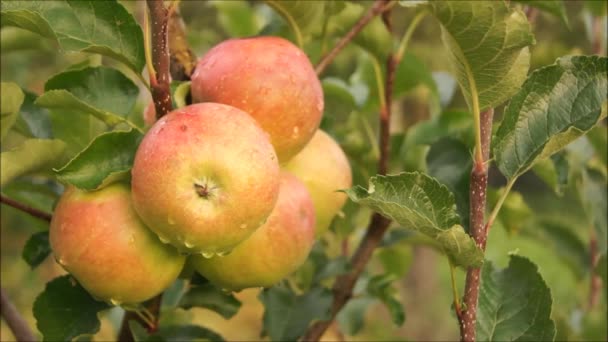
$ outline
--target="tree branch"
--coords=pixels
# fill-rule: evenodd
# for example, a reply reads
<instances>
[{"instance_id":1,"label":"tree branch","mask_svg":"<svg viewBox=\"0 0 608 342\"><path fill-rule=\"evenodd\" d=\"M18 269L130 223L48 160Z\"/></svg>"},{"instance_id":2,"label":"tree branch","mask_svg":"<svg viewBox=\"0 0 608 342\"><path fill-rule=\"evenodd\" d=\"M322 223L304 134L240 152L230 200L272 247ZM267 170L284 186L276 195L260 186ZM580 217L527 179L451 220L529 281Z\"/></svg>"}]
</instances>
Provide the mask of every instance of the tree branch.
<instances>
[{"instance_id":1,"label":"tree branch","mask_svg":"<svg viewBox=\"0 0 608 342\"><path fill-rule=\"evenodd\" d=\"M150 27L151 25L152 62L156 75L151 81L151 87L153 100L155 104L156 116L158 120L164 115L172 110L172 104L170 90L169 58L168 45L168 20L169 12L164 5L163 0L147 0L147 3L151 19Z\"/></svg>"},{"instance_id":2,"label":"tree branch","mask_svg":"<svg viewBox=\"0 0 608 342\"><path fill-rule=\"evenodd\" d=\"M4 196L0 195L0 202L27 213L36 218L50 222L52 218L52 215L48 213L38 209L29 206Z\"/></svg>"},{"instance_id":3,"label":"tree branch","mask_svg":"<svg viewBox=\"0 0 608 342\"><path fill-rule=\"evenodd\" d=\"M383 236L390 224L390 220L375 212L368 226L366 234L357 249L350 262L352 268L350 272L337 278L332 290L334 296L329 320L318 322L312 325L302 338L303 341L318 341L331 324L338 313L352 297L353 288ZM377 171L381 174L386 174L388 167L390 140L390 124L392 93L396 67L400 61L391 53L387 60L385 94L378 94L385 97L385 105L380 108L380 157ZM392 32L390 17L390 9L383 14L384 22L388 29ZM384 8L389 2L387 1L376 1L373 7Z\"/></svg>"},{"instance_id":4,"label":"tree branch","mask_svg":"<svg viewBox=\"0 0 608 342\"><path fill-rule=\"evenodd\" d=\"M357 34L375 17L391 8L390 3L384 0L376 0L372 6L368 10L354 25L348 33L342 38L338 42L330 52L323 56L315 68L317 75L322 74L327 67L344 47L351 41L352 41Z\"/></svg>"},{"instance_id":5,"label":"tree branch","mask_svg":"<svg viewBox=\"0 0 608 342\"><path fill-rule=\"evenodd\" d=\"M34 335L24 319L15 307L10 301L4 289L0 287L0 309L1 315L5 320L17 341L22 342L28 342L37 341Z\"/></svg>"},{"instance_id":6,"label":"tree branch","mask_svg":"<svg viewBox=\"0 0 608 342\"><path fill-rule=\"evenodd\" d=\"M487 191L488 169L487 165L489 157L493 117L494 112L493 109L480 112L481 150L482 160L475 160L470 179L470 234L475 241L478 247L485 251L485 249L489 227L485 223L486 197ZM475 341L475 337L476 313L480 282L480 278L481 268L469 268L466 277L464 299L465 306L463 311L456 314L459 318L461 337L461 341Z\"/></svg>"}]
</instances>

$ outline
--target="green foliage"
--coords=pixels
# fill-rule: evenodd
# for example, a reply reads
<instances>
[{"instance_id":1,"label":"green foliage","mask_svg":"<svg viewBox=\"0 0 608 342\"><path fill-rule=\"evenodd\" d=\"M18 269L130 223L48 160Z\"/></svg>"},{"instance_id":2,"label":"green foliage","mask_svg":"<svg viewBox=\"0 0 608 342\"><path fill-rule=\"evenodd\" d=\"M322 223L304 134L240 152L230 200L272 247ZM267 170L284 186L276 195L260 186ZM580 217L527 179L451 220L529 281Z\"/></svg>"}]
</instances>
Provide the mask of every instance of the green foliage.
<instances>
[{"instance_id":1,"label":"green foliage","mask_svg":"<svg viewBox=\"0 0 608 342\"><path fill-rule=\"evenodd\" d=\"M405 313L402 305L396 297L396 289L390 285L396 280L396 276L390 274L376 276L371 278L368 284L368 293L372 296L377 298L383 302L387 307L392 318L393 323L398 326L401 326L405 321Z\"/></svg>"},{"instance_id":2,"label":"green foliage","mask_svg":"<svg viewBox=\"0 0 608 342\"><path fill-rule=\"evenodd\" d=\"M436 240L455 265L465 267L482 265L483 255L470 236L466 234L460 225L453 194L436 180L426 175L419 173L402 173L398 175L386 176L375 176L370 179L369 189L358 186L346 191L350 198L357 203L368 206L374 210L391 219L408 229L415 230Z\"/></svg>"},{"instance_id":3,"label":"green foliage","mask_svg":"<svg viewBox=\"0 0 608 342\"><path fill-rule=\"evenodd\" d=\"M91 144L77 155L64 166L56 171L57 179L63 182L69 183L81 189L88 190L96 190L117 180L129 177L129 172L133 163L136 151L143 134L133 129L129 131L115 131L102 134L96 137Z\"/></svg>"},{"instance_id":4,"label":"green foliage","mask_svg":"<svg viewBox=\"0 0 608 342\"><path fill-rule=\"evenodd\" d=\"M561 19L562 22L567 26L569 26L568 18L564 4L563 0L514 0L514 2L522 3L523 4L534 7L551 14Z\"/></svg>"},{"instance_id":5,"label":"green foliage","mask_svg":"<svg viewBox=\"0 0 608 342\"><path fill-rule=\"evenodd\" d=\"M592 128L601 117L601 105L606 101L608 61L605 57L574 56L561 58L553 65L539 69L532 73L518 92L512 99L505 111L504 117L494 139L493 150L497 165L502 173L509 179L514 179L529 169L536 161L549 157Z\"/></svg>"},{"instance_id":6,"label":"green foliage","mask_svg":"<svg viewBox=\"0 0 608 342\"><path fill-rule=\"evenodd\" d=\"M65 275L54 279L48 283L44 291L37 298L34 304L33 312L37 322L37 327L43 335L45 341L68 341L84 334L94 334L100 329L100 322L98 318L98 313L103 310L107 309L110 307L107 303L97 301L69 275Z\"/></svg>"},{"instance_id":7,"label":"green foliage","mask_svg":"<svg viewBox=\"0 0 608 342\"><path fill-rule=\"evenodd\" d=\"M1 96L0 103L0 141L2 141L8 131L16 121L18 116L19 111L24 99L24 95L19 86L14 83L1 82L0 87L0 92Z\"/></svg>"},{"instance_id":8,"label":"green foliage","mask_svg":"<svg viewBox=\"0 0 608 342\"><path fill-rule=\"evenodd\" d=\"M143 34L138 24L122 5L115 1L77 1L64 0L60 1L1 1L1 18L3 26L8 25L19 27L57 41L62 49L66 51L77 51L97 53L114 58L124 63L137 73L141 71L145 63L144 59Z\"/></svg>"},{"instance_id":9,"label":"green foliage","mask_svg":"<svg viewBox=\"0 0 608 342\"><path fill-rule=\"evenodd\" d=\"M333 297L330 290L320 287L314 287L304 294L298 295L289 288L284 286L275 286L261 292L259 296L260 301L264 304L265 308L263 319L264 331L273 341L289 341L296 340L303 335L312 320L324 320L329 318L329 311Z\"/></svg>"},{"instance_id":10,"label":"green foliage","mask_svg":"<svg viewBox=\"0 0 608 342\"><path fill-rule=\"evenodd\" d=\"M598 249L601 254L605 254L607 250L608 228L608 219L606 215L608 212L608 197L606 179L599 172L592 170L587 170L583 172L582 181L579 188L580 196L585 210L591 226L595 229L595 233L598 244Z\"/></svg>"},{"instance_id":11,"label":"green foliage","mask_svg":"<svg viewBox=\"0 0 608 342\"><path fill-rule=\"evenodd\" d=\"M505 101L516 92L524 81L528 70L530 57L528 47L535 42L528 22L522 12L510 9L503 1L482 2L478 1L438 1L429 3L432 11L442 25L442 39L448 50L451 64L466 101L472 110L475 96L479 98L479 109L491 108Z\"/></svg>"},{"instance_id":12,"label":"green foliage","mask_svg":"<svg viewBox=\"0 0 608 342\"><path fill-rule=\"evenodd\" d=\"M42 263L51 252L49 240L49 235L48 231L34 233L28 240L25 245L22 254L22 258L32 269Z\"/></svg>"},{"instance_id":13,"label":"green foliage","mask_svg":"<svg viewBox=\"0 0 608 342\"><path fill-rule=\"evenodd\" d=\"M134 335L134 340L137 342L169 342L192 341L198 341L200 340L214 342L223 342L225 341L223 337L217 333L207 328L196 325L179 325L161 326L157 332L148 335L144 328L135 321L130 321L130 327Z\"/></svg>"},{"instance_id":14,"label":"green foliage","mask_svg":"<svg viewBox=\"0 0 608 342\"><path fill-rule=\"evenodd\" d=\"M538 341L553 340L556 334L555 323L550 317L552 301L550 290L538 272L536 265L526 258L512 254L508 267L501 270L495 269L491 262L485 262L482 270L477 319L477 339L485 341Z\"/></svg>"},{"instance_id":15,"label":"green foliage","mask_svg":"<svg viewBox=\"0 0 608 342\"><path fill-rule=\"evenodd\" d=\"M460 224L466 228L469 226L469 191L470 173L472 166L472 161L470 152L468 147L459 141L452 138L444 138L431 145L426 160L428 174L447 186L454 196L460 218Z\"/></svg>"},{"instance_id":16,"label":"green foliage","mask_svg":"<svg viewBox=\"0 0 608 342\"><path fill-rule=\"evenodd\" d=\"M202 307L216 312L226 319L229 319L237 313L242 303L232 295L227 293L207 282L203 284L192 287L181 299L179 306L188 309L195 307Z\"/></svg>"},{"instance_id":17,"label":"green foliage","mask_svg":"<svg viewBox=\"0 0 608 342\"><path fill-rule=\"evenodd\" d=\"M59 165L65 160L64 153L66 145L63 141L56 139L29 139L24 141L21 145L14 149L0 153L0 186L3 186L9 182L20 176L40 171L48 170Z\"/></svg>"}]
</instances>

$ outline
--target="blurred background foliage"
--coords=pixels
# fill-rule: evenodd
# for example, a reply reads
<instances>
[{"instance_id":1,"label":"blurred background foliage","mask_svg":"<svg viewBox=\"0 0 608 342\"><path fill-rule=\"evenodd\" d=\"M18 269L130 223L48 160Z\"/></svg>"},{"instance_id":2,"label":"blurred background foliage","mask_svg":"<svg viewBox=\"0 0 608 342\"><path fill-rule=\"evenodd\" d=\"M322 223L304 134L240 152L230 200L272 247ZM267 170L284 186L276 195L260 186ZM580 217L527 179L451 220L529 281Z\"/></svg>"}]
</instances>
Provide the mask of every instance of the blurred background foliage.
<instances>
[{"instance_id":1,"label":"blurred background foliage","mask_svg":"<svg viewBox=\"0 0 608 342\"><path fill-rule=\"evenodd\" d=\"M590 205L606 206L606 127L604 123L551 159L540 165L520 179L490 233L486 258L505 267L510 252L528 257L537 264L553 295L553 316L558 328L557 340L606 340L606 286L594 300L590 290L591 265L589 248L595 225L603 225L604 236L598 240L606 248L605 222L591 214ZM397 73L394 94L390 172L421 170L427 172L449 186L456 195L460 213L468 218L468 179L473 141L472 118L449 70L437 22L427 15L415 31ZM324 338L328 340L454 340L458 337L457 324L453 311L448 263L426 239L393 228L388 233L357 286L355 297L345 308ZM362 45L381 55L381 46L373 48L386 33L370 30L355 44L349 44L322 75L326 107L321 127L338 140L350 158L355 184L366 185L369 177L375 174L378 156L378 103L372 59ZM269 34L296 39L282 18L262 1L182 1L180 7L188 32L188 41L199 58L211 47L227 38ZM563 1L565 16L535 8L533 29L537 43L532 49L531 70L553 63L560 56L571 54L593 54L598 45L605 52L606 14L599 1ZM122 66L100 56L80 53L58 53L58 47L51 41L21 29L6 27L1 30L1 80L15 82L34 96L41 93L48 78L74 65L110 65L118 68L136 82L136 77ZM33 273L22 257L22 249L31 235L47 229L46 224L2 204L1 211L1 283L33 328L32 304L46 282L65 272L48 256ZM348 255L358 245L371 213L349 201L329 232L315 249L306 265L291 280L302 289L308 286L314 270L332 258ZM237 293L244 306L230 321L211 311L193 309L162 319L198 322L216 331L229 340L259 340L263 307L257 298L259 289ZM302 13L302 20L309 20L312 26L303 40L304 48L315 65L349 26L371 2L355 1L347 14L318 26L332 10ZM50 213L62 187L43 175L22 177L3 189L4 194ZM391 323L391 313L381 301L362 294L372 278L379 275L394 279L391 295L403 304L406 315L405 323L400 327ZM101 341L112 340L119 327L122 311L114 308L104 315L101 332L92 339ZM401 37L417 11L411 8L397 5L393 11L394 37ZM496 199L504 180L497 170L490 169L490 202ZM32 132L49 132L48 121L40 120L17 123ZM141 23L144 2L120 1ZM143 88L132 116L139 118L150 97ZM12 133L3 145L3 150L17 145L22 137ZM0 340L9 342L13 337L3 321ZM464 272L457 271L458 289L464 287ZM527 9L525 1L511 5ZM503 110L500 106L496 111L498 121ZM43 110L39 117L47 117Z\"/></svg>"}]
</instances>

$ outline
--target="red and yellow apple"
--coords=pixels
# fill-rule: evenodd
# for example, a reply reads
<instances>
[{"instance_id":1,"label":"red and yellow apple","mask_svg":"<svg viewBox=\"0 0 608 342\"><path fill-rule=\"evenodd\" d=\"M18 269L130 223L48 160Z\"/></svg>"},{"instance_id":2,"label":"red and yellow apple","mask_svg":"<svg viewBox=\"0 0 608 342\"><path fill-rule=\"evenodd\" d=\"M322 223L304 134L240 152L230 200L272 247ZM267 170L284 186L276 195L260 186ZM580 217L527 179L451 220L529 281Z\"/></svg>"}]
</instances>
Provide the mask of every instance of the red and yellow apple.
<instances>
[{"instance_id":1,"label":"red and yellow apple","mask_svg":"<svg viewBox=\"0 0 608 342\"><path fill-rule=\"evenodd\" d=\"M137 150L132 171L132 196L135 209L147 226L157 234L161 240L174 246L183 252L203 254L208 257L228 252L252 234L270 215L278 196L280 171L276 155L267 135L247 113L231 106L214 103L203 103L183 107L164 116L154 124L146 134Z\"/></svg>"},{"instance_id":2,"label":"red and yellow apple","mask_svg":"<svg viewBox=\"0 0 608 342\"><path fill-rule=\"evenodd\" d=\"M259 37L227 40L212 48L198 63L192 76L191 92L194 102L214 102L228 104L243 110L252 115L269 135L281 163L286 162L301 150L312 137L319 125L324 107L322 87L308 58L299 48L282 37Z\"/></svg>"},{"instance_id":3,"label":"red and yellow apple","mask_svg":"<svg viewBox=\"0 0 608 342\"><path fill-rule=\"evenodd\" d=\"M285 165L284 169L298 177L306 186L311 195L315 210L316 218L316 236L322 235L328 229L334 216L340 211L346 200L346 195L338 190L352 187L352 180L351 169L347 158L340 146L325 132L318 130L312 139L303 150Z\"/></svg>"},{"instance_id":4,"label":"red and yellow apple","mask_svg":"<svg viewBox=\"0 0 608 342\"><path fill-rule=\"evenodd\" d=\"M96 298L116 304L135 304L151 298L165 290L178 276L183 267L185 259L175 248L160 242L156 235L144 226L132 207L130 192L127 185L116 183L97 191L91 192L82 191L69 186L61 197L54 212L50 227L50 241L56 260L89 292Z\"/></svg>"},{"instance_id":5,"label":"red and yellow apple","mask_svg":"<svg viewBox=\"0 0 608 342\"><path fill-rule=\"evenodd\" d=\"M246 240L240 244L229 254L225 256L208 259L198 255L191 256L189 260L198 272L213 283L225 289L236 290L252 287L269 287L276 283L293 272L304 263L314 242L314 208L309 194L304 185L293 175L283 172L280 179L281 184L278 201L267 222L257 230Z\"/></svg>"}]
</instances>

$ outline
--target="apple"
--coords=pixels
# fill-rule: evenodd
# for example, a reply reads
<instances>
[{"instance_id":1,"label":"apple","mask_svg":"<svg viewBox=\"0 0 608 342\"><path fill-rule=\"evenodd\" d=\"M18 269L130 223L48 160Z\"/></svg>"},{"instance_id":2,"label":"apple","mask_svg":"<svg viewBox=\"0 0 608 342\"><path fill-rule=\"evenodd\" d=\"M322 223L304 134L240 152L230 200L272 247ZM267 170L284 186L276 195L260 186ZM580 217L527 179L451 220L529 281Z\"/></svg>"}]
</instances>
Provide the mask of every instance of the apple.
<instances>
[{"instance_id":1,"label":"apple","mask_svg":"<svg viewBox=\"0 0 608 342\"><path fill-rule=\"evenodd\" d=\"M146 107L143 113L143 117L145 126L152 126L156 121L156 115L155 106L154 102L150 102Z\"/></svg>"},{"instance_id":2,"label":"apple","mask_svg":"<svg viewBox=\"0 0 608 342\"><path fill-rule=\"evenodd\" d=\"M346 194L336 191L352 187L352 180L351 169L347 157L336 141L332 139L329 135L319 129L312 139L303 150L285 165L284 169L298 177L306 186L312 197L316 216L316 233L317 237L324 233L329 227L333 218L341 209L347 198Z\"/></svg>"},{"instance_id":3,"label":"apple","mask_svg":"<svg viewBox=\"0 0 608 342\"><path fill-rule=\"evenodd\" d=\"M198 255L191 256L189 260L194 266L195 270L216 285L228 290L239 290L251 287L269 287L276 283L293 272L305 262L314 242L314 210L311 198L304 185L293 175L283 172L280 179L280 190L277 203L267 222L252 234L249 238L239 245L229 254L225 256L208 259Z\"/></svg>"},{"instance_id":4,"label":"apple","mask_svg":"<svg viewBox=\"0 0 608 342\"><path fill-rule=\"evenodd\" d=\"M308 58L299 48L283 38L266 36L260 37L227 40L212 48L197 64L192 76L191 93L194 102L214 102L227 104L239 108L252 115L268 134L282 164L299 152L313 136L319 125L324 107L322 87Z\"/></svg>"},{"instance_id":5,"label":"apple","mask_svg":"<svg viewBox=\"0 0 608 342\"><path fill-rule=\"evenodd\" d=\"M208 257L229 252L233 248L252 234L270 215L278 196L280 171L276 155L267 135L248 114L234 107L215 103L203 103L183 107L165 115L153 125L146 134L137 150L132 171L132 196L135 209L142 219L159 237L162 241L173 245L183 252L203 254Z\"/></svg>"},{"instance_id":6,"label":"apple","mask_svg":"<svg viewBox=\"0 0 608 342\"><path fill-rule=\"evenodd\" d=\"M50 226L50 243L56 259L88 292L98 299L110 302L115 305L122 304L134 304L150 299L165 290L178 276L183 267L185 259L176 249L160 242L156 235L146 227L134 211L128 186L120 183L115 183L97 191L87 193L69 185L57 204Z\"/></svg>"}]
</instances>

